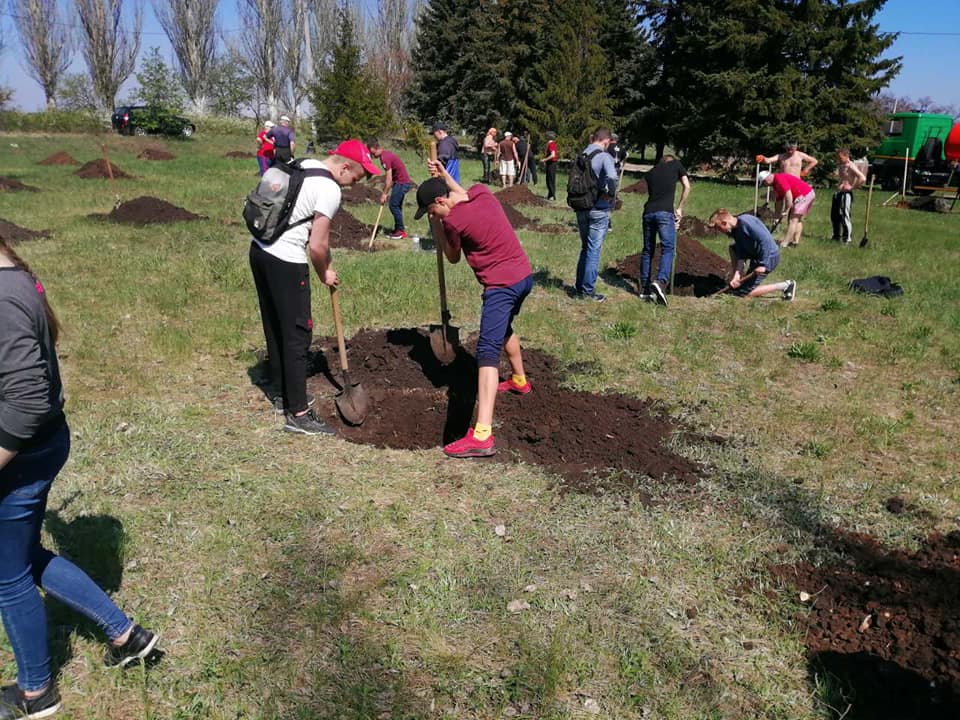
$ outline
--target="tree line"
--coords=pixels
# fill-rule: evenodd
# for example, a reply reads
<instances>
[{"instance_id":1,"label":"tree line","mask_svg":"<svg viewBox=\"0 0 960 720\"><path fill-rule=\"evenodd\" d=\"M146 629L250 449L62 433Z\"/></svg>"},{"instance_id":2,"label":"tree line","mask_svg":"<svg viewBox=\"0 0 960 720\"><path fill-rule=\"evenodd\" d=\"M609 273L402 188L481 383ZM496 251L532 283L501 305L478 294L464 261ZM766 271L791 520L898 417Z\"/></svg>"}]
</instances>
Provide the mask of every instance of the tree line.
<instances>
[{"instance_id":1,"label":"tree line","mask_svg":"<svg viewBox=\"0 0 960 720\"><path fill-rule=\"evenodd\" d=\"M146 55L137 74L142 96L180 104L193 113L252 114L258 118L297 113L309 100L318 135L366 134L440 120L479 137L490 126L542 136L553 130L567 154L583 144L592 128L610 124L627 144L671 147L689 162L750 156L794 138L815 152L843 145L859 154L879 142L882 112L889 107L881 93L900 70L900 58L883 57L897 36L880 31L875 19L887 0L378 0L368 16L357 0L238 0L238 33L219 33L216 22L217 0L152 0L155 14L169 40L175 62L168 68L157 49ZM9 0L29 71L45 91L49 108L63 98L90 98L102 110L113 108L119 87L133 73L141 37L140 5L132 5L132 20L124 28L124 0ZM83 77L65 76L73 51L81 52L88 71Z\"/></svg>"}]
</instances>

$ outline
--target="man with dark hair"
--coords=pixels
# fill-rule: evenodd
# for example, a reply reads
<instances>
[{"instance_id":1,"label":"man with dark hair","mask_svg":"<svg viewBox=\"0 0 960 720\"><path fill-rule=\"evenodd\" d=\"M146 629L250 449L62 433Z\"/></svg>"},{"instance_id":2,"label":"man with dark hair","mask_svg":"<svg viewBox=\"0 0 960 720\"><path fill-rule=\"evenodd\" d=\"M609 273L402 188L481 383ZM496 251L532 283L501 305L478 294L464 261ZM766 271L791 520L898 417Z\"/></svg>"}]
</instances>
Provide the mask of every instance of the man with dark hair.
<instances>
[{"instance_id":1,"label":"man with dark hair","mask_svg":"<svg viewBox=\"0 0 960 720\"><path fill-rule=\"evenodd\" d=\"M558 146L556 140L556 134L551 131L546 134L547 139L546 154L541 160L545 165L545 170L547 189L547 200L556 200L556 178L558 159L559 161Z\"/></svg>"},{"instance_id":2,"label":"man with dark hair","mask_svg":"<svg viewBox=\"0 0 960 720\"><path fill-rule=\"evenodd\" d=\"M641 259L640 285L645 296L662 305L667 305L665 290L671 276L676 240L676 230L683 213L683 207L690 193L690 183L684 166L671 155L664 155L654 168L645 175L648 188L648 200L644 208L642 217L643 233L643 247ZM658 234L661 242L661 254L656 272L656 280L651 283L651 262ZM675 190L678 183L682 185L681 197L674 211Z\"/></svg>"},{"instance_id":3,"label":"man with dark hair","mask_svg":"<svg viewBox=\"0 0 960 720\"><path fill-rule=\"evenodd\" d=\"M818 163L817 159L799 150L797 142L792 140L784 143L782 152L772 156L757 155L755 159L758 164L772 163L778 165L778 171L798 177L806 177Z\"/></svg>"},{"instance_id":4,"label":"man with dark hair","mask_svg":"<svg viewBox=\"0 0 960 720\"><path fill-rule=\"evenodd\" d=\"M459 147L456 139L448 134L448 130L446 125L442 123L435 123L432 129L432 133L437 141L437 157L444 167L457 182L459 182L460 172L459 156L458 155Z\"/></svg>"},{"instance_id":5,"label":"man with dark hair","mask_svg":"<svg viewBox=\"0 0 960 720\"><path fill-rule=\"evenodd\" d=\"M475 426L467 431L465 437L445 446L444 453L450 457L469 458L493 455L496 451L492 430L494 406L498 392L526 395L532 388L525 375L519 338L513 333L512 322L532 288L532 270L528 259L500 203L483 183L478 183L465 191L439 163L430 161L429 166L432 177L418 187L416 219L428 212L433 233L449 263L458 263L463 255L484 288L476 360L478 368L477 413ZM507 381L499 382L499 361L503 350L507 355L513 373Z\"/></svg>"},{"instance_id":6,"label":"man with dark hair","mask_svg":"<svg viewBox=\"0 0 960 720\"><path fill-rule=\"evenodd\" d=\"M405 195L414 186L404 164L397 155L383 148L377 138L368 140L368 147L371 155L379 160L385 172L385 185L380 200L382 206L389 198L389 208L394 219L394 229L387 235L391 239L398 240L407 238L403 216L403 203Z\"/></svg>"},{"instance_id":7,"label":"man with dark hair","mask_svg":"<svg viewBox=\"0 0 960 720\"><path fill-rule=\"evenodd\" d=\"M316 175L304 178L289 219L288 229L275 241L268 244L252 238L249 259L257 291L269 363L269 397L282 400L286 431L310 435L334 433L333 429L313 414L306 390L307 354L312 338L309 260L323 285L334 288L340 281L333 268L329 245L330 225L340 206L342 186L349 186L367 176L380 174L365 145L359 139L342 142L325 160L306 159L302 164L303 169L319 171ZM264 174L261 184L276 193L282 186L273 187L284 173L275 167Z\"/></svg>"},{"instance_id":8,"label":"man with dark hair","mask_svg":"<svg viewBox=\"0 0 960 720\"><path fill-rule=\"evenodd\" d=\"M582 153L587 156L597 181L599 192L593 208L576 212L581 248L576 271L575 290L580 299L603 302L606 296L595 292L595 284L599 269L600 257L604 239L609 227L610 214L617 186L617 177L612 156L605 151L613 139L610 129L602 126L593 133L591 142Z\"/></svg>"}]
</instances>

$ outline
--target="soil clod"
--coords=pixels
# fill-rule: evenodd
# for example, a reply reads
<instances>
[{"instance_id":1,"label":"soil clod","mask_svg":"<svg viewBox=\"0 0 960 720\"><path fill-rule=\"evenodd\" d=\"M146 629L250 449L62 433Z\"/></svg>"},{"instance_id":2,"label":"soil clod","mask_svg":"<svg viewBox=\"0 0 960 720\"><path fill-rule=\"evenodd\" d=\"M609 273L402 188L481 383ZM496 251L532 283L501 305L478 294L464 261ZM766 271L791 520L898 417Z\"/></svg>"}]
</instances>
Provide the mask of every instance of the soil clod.
<instances>
[{"instance_id":1,"label":"soil clod","mask_svg":"<svg viewBox=\"0 0 960 720\"><path fill-rule=\"evenodd\" d=\"M513 185L513 186L499 190L495 194L501 204L520 205L527 205L539 207L552 207L551 203L545 199L534 194L527 185Z\"/></svg>"},{"instance_id":2,"label":"soil clod","mask_svg":"<svg viewBox=\"0 0 960 720\"><path fill-rule=\"evenodd\" d=\"M204 216L198 215L160 199L148 196L143 196L123 203L106 215L98 215L93 217L101 217L115 222L136 225L141 225L200 220Z\"/></svg>"},{"instance_id":3,"label":"soil clod","mask_svg":"<svg viewBox=\"0 0 960 720\"><path fill-rule=\"evenodd\" d=\"M0 177L0 191L5 191L18 192L22 191L37 192L39 188L21 183L21 182L13 178L5 177Z\"/></svg>"},{"instance_id":4,"label":"soil clod","mask_svg":"<svg viewBox=\"0 0 960 720\"><path fill-rule=\"evenodd\" d=\"M697 240L680 234L677 238L673 295L701 297L711 295L725 286L725 277L729 264ZM626 257L608 267L608 271L635 284L639 282L641 258L640 253ZM651 274L658 265L662 248L658 242L651 263Z\"/></svg>"},{"instance_id":5,"label":"soil clod","mask_svg":"<svg viewBox=\"0 0 960 720\"><path fill-rule=\"evenodd\" d=\"M648 187L645 180L641 179L626 187L620 190L621 193L629 193L648 194Z\"/></svg>"},{"instance_id":6,"label":"soil clod","mask_svg":"<svg viewBox=\"0 0 960 720\"><path fill-rule=\"evenodd\" d=\"M329 240L331 248L336 248L363 251L370 251L369 244L370 238L373 228L361 222L342 208L335 216L331 223ZM375 241L371 251L383 250L383 244Z\"/></svg>"},{"instance_id":7,"label":"soil clod","mask_svg":"<svg viewBox=\"0 0 960 720\"><path fill-rule=\"evenodd\" d=\"M65 151L60 151L39 162L40 165L76 165L80 163L68 153Z\"/></svg>"},{"instance_id":8,"label":"soil clod","mask_svg":"<svg viewBox=\"0 0 960 720\"><path fill-rule=\"evenodd\" d=\"M383 191L383 187L373 183L358 183L342 189L341 199L343 203L350 204L357 204L369 202L378 203Z\"/></svg>"},{"instance_id":9,"label":"soil clod","mask_svg":"<svg viewBox=\"0 0 960 720\"><path fill-rule=\"evenodd\" d=\"M0 219L0 239L9 245L13 245L21 242L50 236L49 231L36 231L27 229L2 219Z\"/></svg>"},{"instance_id":10,"label":"soil clod","mask_svg":"<svg viewBox=\"0 0 960 720\"><path fill-rule=\"evenodd\" d=\"M75 175L84 179L103 179L110 178L112 172L113 179L132 179L132 176L126 173L113 163L108 163L103 157L95 160L88 162L74 172Z\"/></svg>"}]
</instances>

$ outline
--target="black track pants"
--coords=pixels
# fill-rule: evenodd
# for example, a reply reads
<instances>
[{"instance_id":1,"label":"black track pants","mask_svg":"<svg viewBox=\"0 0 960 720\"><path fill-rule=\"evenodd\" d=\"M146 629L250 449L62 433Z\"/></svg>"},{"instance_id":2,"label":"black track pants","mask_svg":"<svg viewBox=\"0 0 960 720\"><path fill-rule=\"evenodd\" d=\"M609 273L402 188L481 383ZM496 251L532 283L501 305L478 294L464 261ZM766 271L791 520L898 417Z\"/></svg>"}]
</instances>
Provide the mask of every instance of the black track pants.
<instances>
[{"instance_id":1,"label":"black track pants","mask_svg":"<svg viewBox=\"0 0 960 720\"><path fill-rule=\"evenodd\" d=\"M833 228L833 239L845 242L851 241L852 231L852 214L853 192L845 190L843 191L837 191L833 196L831 211L831 217Z\"/></svg>"},{"instance_id":2,"label":"black track pants","mask_svg":"<svg viewBox=\"0 0 960 720\"><path fill-rule=\"evenodd\" d=\"M251 243L250 264L257 291L272 383L281 390L285 411L299 413L307 408L306 385L307 354L312 340L311 302L308 265L282 261L264 251L255 243Z\"/></svg>"}]
</instances>

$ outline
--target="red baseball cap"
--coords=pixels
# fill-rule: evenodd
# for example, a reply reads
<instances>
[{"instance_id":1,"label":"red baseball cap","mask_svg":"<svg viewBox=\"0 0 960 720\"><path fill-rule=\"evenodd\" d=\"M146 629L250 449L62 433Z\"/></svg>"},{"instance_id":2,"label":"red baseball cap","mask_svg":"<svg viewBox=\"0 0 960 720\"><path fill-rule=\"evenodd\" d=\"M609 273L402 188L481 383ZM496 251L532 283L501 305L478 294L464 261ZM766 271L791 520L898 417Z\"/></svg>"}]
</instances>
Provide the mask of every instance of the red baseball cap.
<instances>
[{"instance_id":1,"label":"red baseball cap","mask_svg":"<svg viewBox=\"0 0 960 720\"><path fill-rule=\"evenodd\" d=\"M340 143L334 150L330 151L331 155L335 154L355 161L361 164L365 171L370 175L378 175L382 172L373 162L369 150L364 143L356 139L351 139Z\"/></svg>"}]
</instances>

